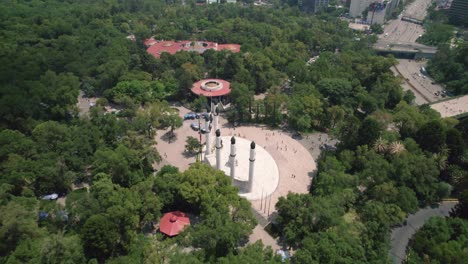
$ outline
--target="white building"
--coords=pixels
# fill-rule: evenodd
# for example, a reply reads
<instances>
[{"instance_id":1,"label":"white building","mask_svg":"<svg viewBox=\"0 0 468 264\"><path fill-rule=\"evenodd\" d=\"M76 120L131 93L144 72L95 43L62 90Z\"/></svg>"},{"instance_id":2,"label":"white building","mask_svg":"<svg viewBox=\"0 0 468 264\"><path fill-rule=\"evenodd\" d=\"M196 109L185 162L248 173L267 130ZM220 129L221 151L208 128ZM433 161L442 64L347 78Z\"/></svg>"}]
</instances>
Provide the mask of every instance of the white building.
<instances>
[{"instance_id":1,"label":"white building","mask_svg":"<svg viewBox=\"0 0 468 264\"><path fill-rule=\"evenodd\" d=\"M300 2L298 2L301 9L307 12L315 13L322 9L326 8L328 6L329 0L303 0Z\"/></svg>"},{"instance_id":2,"label":"white building","mask_svg":"<svg viewBox=\"0 0 468 264\"><path fill-rule=\"evenodd\" d=\"M361 16L363 11L368 7L371 1L372 0L351 0L350 9L349 13L351 17L357 17Z\"/></svg>"}]
</instances>

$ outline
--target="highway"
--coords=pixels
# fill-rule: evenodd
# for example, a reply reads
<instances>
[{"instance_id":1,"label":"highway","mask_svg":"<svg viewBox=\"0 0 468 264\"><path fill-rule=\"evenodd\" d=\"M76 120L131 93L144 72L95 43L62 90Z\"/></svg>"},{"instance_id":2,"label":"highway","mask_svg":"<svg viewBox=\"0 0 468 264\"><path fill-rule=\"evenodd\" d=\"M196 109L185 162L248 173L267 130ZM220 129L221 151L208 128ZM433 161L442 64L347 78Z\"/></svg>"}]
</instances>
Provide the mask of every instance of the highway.
<instances>
[{"instance_id":1,"label":"highway","mask_svg":"<svg viewBox=\"0 0 468 264\"><path fill-rule=\"evenodd\" d=\"M388 42L416 42L417 38L425 32L423 27L420 25L405 21L402 21L401 18L403 16L414 18L422 21L427 14L427 9L431 4L432 0L416 0L411 4L407 6L402 15L400 15L397 19L389 21L384 27L384 33L379 36L379 38Z\"/></svg>"},{"instance_id":2,"label":"highway","mask_svg":"<svg viewBox=\"0 0 468 264\"><path fill-rule=\"evenodd\" d=\"M385 49L414 50L418 49L422 51L434 52L435 48L422 45L416 42L420 35L424 34L425 30L421 25L401 20L402 15L420 20L423 20L427 13L427 9L431 4L433 0L415 0L413 3L409 4L403 12L397 19L388 21L384 26L384 33L378 36L379 40L374 46L376 49L385 50ZM421 74L420 69L427 66L427 61L423 60L419 61L403 59L398 59L399 64L392 68L395 75L401 76L403 82L402 86L404 90L410 90L415 94L416 98L415 103L419 105L434 102L442 99L442 92L444 88L436 83L429 77Z\"/></svg>"},{"instance_id":3,"label":"highway","mask_svg":"<svg viewBox=\"0 0 468 264\"><path fill-rule=\"evenodd\" d=\"M436 53L437 49L436 47L428 46L421 44L413 42L396 41L392 41L384 39L380 39L374 46L374 48L378 49L387 50L385 49L401 50L416 51L416 50L424 52L432 52Z\"/></svg>"}]
</instances>

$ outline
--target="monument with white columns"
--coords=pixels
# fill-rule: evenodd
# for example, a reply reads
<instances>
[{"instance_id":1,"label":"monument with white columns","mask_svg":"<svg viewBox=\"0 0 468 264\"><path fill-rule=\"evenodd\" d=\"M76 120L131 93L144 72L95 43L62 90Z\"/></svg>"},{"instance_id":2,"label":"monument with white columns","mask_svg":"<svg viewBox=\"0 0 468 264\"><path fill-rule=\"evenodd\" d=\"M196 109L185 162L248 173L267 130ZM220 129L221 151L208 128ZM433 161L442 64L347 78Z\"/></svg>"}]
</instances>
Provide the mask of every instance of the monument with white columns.
<instances>
[{"instance_id":1,"label":"monument with white columns","mask_svg":"<svg viewBox=\"0 0 468 264\"><path fill-rule=\"evenodd\" d=\"M236 166L237 162L236 159L236 141L234 136L232 137L231 138L231 143L229 160L230 174L231 180L233 183L235 178Z\"/></svg>"},{"instance_id":2,"label":"monument with white columns","mask_svg":"<svg viewBox=\"0 0 468 264\"><path fill-rule=\"evenodd\" d=\"M219 103L217 103L214 107L214 130L216 131L218 128L218 124L219 108Z\"/></svg>"},{"instance_id":3,"label":"monument with white columns","mask_svg":"<svg viewBox=\"0 0 468 264\"><path fill-rule=\"evenodd\" d=\"M211 123L213 119L211 113L210 116L205 119L205 128L206 144L205 157L211 154L211 141L210 137L211 133Z\"/></svg>"},{"instance_id":4,"label":"monument with white columns","mask_svg":"<svg viewBox=\"0 0 468 264\"><path fill-rule=\"evenodd\" d=\"M213 167L221 170L230 177L233 185L239 187L239 195L249 200L258 200L271 194L276 190L279 182L279 170L272 156L262 147L249 140L239 137L221 136L221 129L216 129L216 155L213 154L206 156L207 163ZM221 143L223 142L231 142L230 146Z\"/></svg>"},{"instance_id":5,"label":"monument with white columns","mask_svg":"<svg viewBox=\"0 0 468 264\"><path fill-rule=\"evenodd\" d=\"M216 169L220 170L221 168L221 140L220 136L221 134L219 129L216 129L216 163Z\"/></svg>"},{"instance_id":6,"label":"monument with white columns","mask_svg":"<svg viewBox=\"0 0 468 264\"><path fill-rule=\"evenodd\" d=\"M255 142L252 141L251 146L250 144L250 149L249 166L249 170L248 185L247 192L251 192L252 190L253 182L254 178L255 158L255 149L256 145Z\"/></svg>"}]
</instances>

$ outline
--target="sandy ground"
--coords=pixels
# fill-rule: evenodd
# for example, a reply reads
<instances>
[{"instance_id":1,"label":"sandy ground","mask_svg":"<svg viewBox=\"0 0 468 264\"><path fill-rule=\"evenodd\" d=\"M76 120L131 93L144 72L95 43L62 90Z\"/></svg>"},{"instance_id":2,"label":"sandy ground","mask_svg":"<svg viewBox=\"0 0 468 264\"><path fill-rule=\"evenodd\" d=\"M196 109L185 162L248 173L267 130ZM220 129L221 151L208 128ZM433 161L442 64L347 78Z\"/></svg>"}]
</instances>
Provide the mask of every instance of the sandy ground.
<instances>
[{"instance_id":1,"label":"sandy ground","mask_svg":"<svg viewBox=\"0 0 468 264\"><path fill-rule=\"evenodd\" d=\"M437 103L431 105L431 108L437 111L441 114L442 117L450 117L455 116L466 113L468 112L468 95L465 96Z\"/></svg>"},{"instance_id":2,"label":"sandy ground","mask_svg":"<svg viewBox=\"0 0 468 264\"><path fill-rule=\"evenodd\" d=\"M72 187L72 191L83 188L85 188L89 191L90 186L89 185L88 183L83 183L78 185L72 184L71 189ZM59 197L55 202L63 207L67 206L66 205L66 201L67 197L65 196L61 197Z\"/></svg>"},{"instance_id":3,"label":"sandy ground","mask_svg":"<svg viewBox=\"0 0 468 264\"><path fill-rule=\"evenodd\" d=\"M233 127L221 116L219 122L219 126L222 136L232 136L241 137L255 142L269 152L277 164L279 171L279 183L275 191L269 196L262 199L251 201L253 208L268 221L274 220L275 214L275 205L279 198L288 194L288 192L301 193L308 193L312 178L316 170L315 159L320 155L320 145L325 143L332 144L336 141L331 140L324 134L319 133L303 137L297 140L292 138L291 133L279 129L273 130L263 126L243 126ZM190 128L191 123L198 123L198 120L188 120L183 122L183 126L175 131L176 137L170 140L167 135L168 130L158 130L156 137L157 145L156 147L163 158L163 162L154 166L157 170L164 165L169 164L176 166L182 171L186 170L190 165L196 161L194 156L189 156L184 153L185 141L188 136L199 138L199 134ZM264 244L269 245L277 249L279 247L275 240L266 233L260 225L256 227L250 241L254 242L261 238ZM178 107L181 116L189 112L188 108ZM202 142L205 142L205 137L202 135Z\"/></svg>"},{"instance_id":4,"label":"sandy ground","mask_svg":"<svg viewBox=\"0 0 468 264\"><path fill-rule=\"evenodd\" d=\"M78 106L80 113L80 115L87 115L91 106L95 105L98 98L92 97L84 97L84 95L83 91L80 91L78 98L78 102L77 106Z\"/></svg>"},{"instance_id":5,"label":"sandy ground","mask_svg":"<svg viewBox=\"0 0 468 264\"><path fill-rule=\"evenodd\" d=\"M254 229L252 234L249 238L249 244L253 244L259 240L261 240L264 245L269 246L275 251L279 249L285 249L280 243L277 238L276 240L268 234L261 225L257 225Z\"/></svg>"}]
</instances>

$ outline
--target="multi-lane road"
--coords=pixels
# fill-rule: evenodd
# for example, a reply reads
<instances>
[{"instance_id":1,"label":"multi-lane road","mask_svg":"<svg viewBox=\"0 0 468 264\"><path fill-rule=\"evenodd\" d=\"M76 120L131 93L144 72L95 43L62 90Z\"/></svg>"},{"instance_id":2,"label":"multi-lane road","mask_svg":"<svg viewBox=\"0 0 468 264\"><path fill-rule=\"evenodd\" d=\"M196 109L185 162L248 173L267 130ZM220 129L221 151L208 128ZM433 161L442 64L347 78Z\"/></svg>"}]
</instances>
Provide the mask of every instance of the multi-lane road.
<instances>
[{"instance_id":1,"label":"multi-lane road","mask_svg":"<svg viewBox=\"0 0 468 264\"><path fill-rule=\"evenodd\" d=\"M417 38L425 32L423 27L417 24L401 20L401 17L404 16L414 18L422 21L427 14L427 9L431 4L432 0L417 0L412 3L406 7L406 8L403 12L397 19L389 21L389 23L385 25L384 29L384 33L378 37L390 42L416 42Z\"/></svg>"},{"instance_id":2,"label":"multi-lane road","mask_svg":"<svg viewBox=\"0 0 468 264\"><path fill-rule=\"evenodd\" d=\"M433 0L415 0L413 3L409 4L401 15L397 19L389 21L384 26L384 33L379 36L379 40L376 46L385 49L391 46L412 49L416 48L429 50L434 48L421 46L422 45L415 42L425 31L421 25L401 20L402 16L414 18L422 21L427 14L427 8L431 5ZM442 99L442 92L444 88L436 83L428 76L421 74L421 67L426 67L426 61L421 61L398 59L399 64L392 69L395 74L402 77L403 85L403 90L411 90L416 96L415 104L424 104L434 102Z\"/></svg>"}]
</instances>

